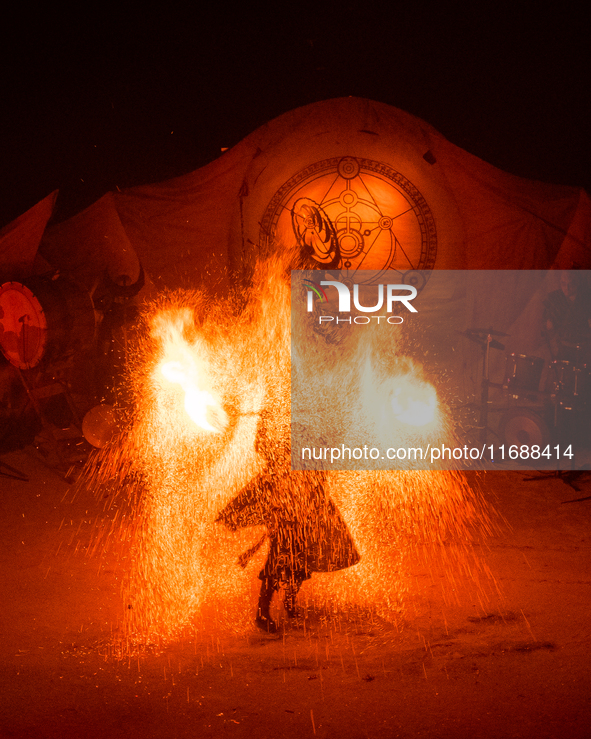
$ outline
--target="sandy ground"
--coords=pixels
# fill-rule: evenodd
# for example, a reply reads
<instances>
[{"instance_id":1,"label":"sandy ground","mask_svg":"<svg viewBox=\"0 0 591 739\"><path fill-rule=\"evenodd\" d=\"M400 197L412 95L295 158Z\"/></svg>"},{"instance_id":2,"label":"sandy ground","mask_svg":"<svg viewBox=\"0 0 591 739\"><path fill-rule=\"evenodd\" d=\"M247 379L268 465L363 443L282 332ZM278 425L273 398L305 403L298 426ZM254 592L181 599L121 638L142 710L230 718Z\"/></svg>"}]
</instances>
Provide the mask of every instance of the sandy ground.
<instances>
[{"instance_id":1,"label":"sandy ground","mask_svg":"<svg viewBox=\"0 0 591 739\"><path fill-rule=\"evenodd\" d=\"M157 653L120 659L111 646L122 609L118 589L127 564L123 558L89 558L81 544L90 524L104 513L92 497L80 495L72 502L69 485L25 451L2 456L2 461L26 473L29 482L0 477L1 537L0 563L4 595L1 613L0 736L32 739L56 737L164 737L429 737L477 739L487 737L588 737L591 732L591 500L564 503L591 495L591 475L578 479L579 492L556 479L528 483L519 472L489 472L484 479L484 494L509 523L481 554L492 569L502 594L481 605L461 592L459 605L444 604L437 576L417 566L403 621L395 627L375 622L343 622L330 630L316 614L272 637L253 632L244 637L215 634L181 640Z\"/></svg>"}]
</instances>

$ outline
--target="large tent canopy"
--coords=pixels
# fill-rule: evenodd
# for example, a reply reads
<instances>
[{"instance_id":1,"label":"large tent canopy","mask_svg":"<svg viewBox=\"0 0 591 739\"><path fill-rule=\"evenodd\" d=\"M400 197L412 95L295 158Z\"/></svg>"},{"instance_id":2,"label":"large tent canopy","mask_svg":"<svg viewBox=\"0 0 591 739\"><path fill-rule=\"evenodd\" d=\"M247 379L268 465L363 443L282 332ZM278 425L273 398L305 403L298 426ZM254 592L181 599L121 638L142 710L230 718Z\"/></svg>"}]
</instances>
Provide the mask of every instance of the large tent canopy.
<instances>
[{"instance_id":1,"label":"large tent canopy","mask_svg":"<svg viewBox=\"0 0 591 739\"><path fill-rule=\"evenodd\" d=\"M212 163L189 174L165 182L109 193L75 217L46 229L39 251L51 265L74 272L86 285L102 268L137 279L139 260L156 287L195 286L222 291L229 280L245 277L255 257L303 236L291 213L312 200L335 224L353 269L564 269L590 266L591 206L587 194L581 189L533 182L505 173L456 147L425 122L394 107L359 98L341 98L304 106L267 123ZM359 254L371 254L363 262Z\"/></svg>"},{"instance_id":2,"label":"large tent canopy","mask_svg":"<svg viewBox=\"0 0 591 739\"><path fill-rule=\"evenodd\" d=\"M457 300L458 291L436 294L433 314L440 346L454 349L459 394L468 399L479 393L481 349L465 337L466 330L482 326L506 332L506 351L550 358L540 332L544 297L559 285L557 270L591 268L591 204L584 190L526 180L501 171L455 146L425 122L396 108L361 98L341 98L304 106L267 123L207 166L169 181L109 193L67 221L44 228L56 198L53 194L0 233L0 263L4 281L46 271L48 266L67 272L91 292L104 271L118 285L142 284L141 267L146 275L145 297L164 289L200 288L214 295L224 294L232 284L248 284L255 259L300 243L311 249L318 268L415 272L415 284L425 284L432 270L515 270L523 272L523 279L510 272L492 283L482 271ZM504 355L495 353L490 372L502 378ZM514 295L514 301L494 300L500 294Z\"/></svg>"}]
</instances>

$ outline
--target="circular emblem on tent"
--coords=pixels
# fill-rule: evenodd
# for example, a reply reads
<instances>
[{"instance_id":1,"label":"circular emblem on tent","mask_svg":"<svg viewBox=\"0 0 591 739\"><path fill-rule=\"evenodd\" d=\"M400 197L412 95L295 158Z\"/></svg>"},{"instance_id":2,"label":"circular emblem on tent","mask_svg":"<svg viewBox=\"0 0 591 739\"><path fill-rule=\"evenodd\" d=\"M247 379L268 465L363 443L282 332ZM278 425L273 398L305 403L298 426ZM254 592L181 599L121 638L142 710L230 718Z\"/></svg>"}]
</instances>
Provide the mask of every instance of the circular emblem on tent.
<instances>
[{"instance_id":1,"label":"circular emblem on tent","mask_svg":"<svg viewBox=\"0 0 591 739\"><path fill-rule=\"evenodd\" d=\"M298 244L307 263L318 268L354 273L360 270L413 272L418 282L424 282L421 272L434 268L437 248L437 237L434 218L424 197L408 179L388 165L368 159L347 156L323 160L303 169L288 180L276 193L268 205L261 222L260 244L269 248L291 247Z\"/></svg>"}]
</instances>

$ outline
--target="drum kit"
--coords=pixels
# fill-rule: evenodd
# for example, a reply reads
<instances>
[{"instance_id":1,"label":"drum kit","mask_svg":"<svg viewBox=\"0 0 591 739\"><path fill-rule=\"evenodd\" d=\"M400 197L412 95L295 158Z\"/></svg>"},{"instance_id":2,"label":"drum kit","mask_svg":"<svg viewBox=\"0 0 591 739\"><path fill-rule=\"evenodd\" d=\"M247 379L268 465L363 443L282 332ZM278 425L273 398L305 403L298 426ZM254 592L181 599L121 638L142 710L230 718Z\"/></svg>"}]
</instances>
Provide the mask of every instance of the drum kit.
<instances>
[{"instance_id":1,"label":"drum kit","mask_svg":"<svg viewBox=\"0 0 591 739\"><path fill-rule=\"evenodd\" d=\"M540 357L516 353L506 355L503 383L492 382L489 378L489 349L505 349L498 339L509 335L498 330L473 328L459 334L480 345L484 353L479 425L482 444L486 443L489 430L488 413L502 413L497 432L500 442L509 446L516 445L539 446L560 443L576 445L587 441L587 420L591 406L591 367L585 364L585 348L580 345L562 345L569 359L553 359L549 362ZM493 404L490 399L491 388L501 392L500 400Z\"/></svg>"}]
</instances>

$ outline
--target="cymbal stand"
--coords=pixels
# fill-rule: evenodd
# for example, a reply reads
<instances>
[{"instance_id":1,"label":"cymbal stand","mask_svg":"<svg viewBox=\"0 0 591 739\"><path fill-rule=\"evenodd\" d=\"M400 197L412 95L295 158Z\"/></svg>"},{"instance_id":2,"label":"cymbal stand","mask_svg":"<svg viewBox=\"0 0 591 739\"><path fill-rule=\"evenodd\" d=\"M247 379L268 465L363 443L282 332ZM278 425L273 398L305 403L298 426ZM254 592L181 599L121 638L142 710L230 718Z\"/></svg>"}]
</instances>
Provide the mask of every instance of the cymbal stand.
<instances>
[{"instance_id":1,"label":"cymbal stand","mask_svg":"<svg viewBox=\"0 0 591 739\"><path fill-rule=\"evenodd\" d=\"M480 443L485 444L487 440L488 425L489 399L489 363L490 345L493 340L489 332L483 345L483 374L481 386L480 419L479 417L480 437Z\"/></svg>"},{"instance_id":2,"label":"cymbal stand","mask_svg":"<svg viewBox=\"0 0 591 739\"><path fill-rule=\"evenodd\" d=\"M475 428L480 431L480 442L486 444L488 432L492 430L488 426L488 417L490 410L489 387L500 387L495 383L491 383L489 379L489 368L490 350L495 349L504 350L505 346L495 339L494 336L504 336L508 335L503 332L492 329L470 328L463 332L456 332L480 346L483 351L483 362L481 386L479 423ZM475 403L471 403L467 405L478 405Z\"/></svg>"}]
</instances>

